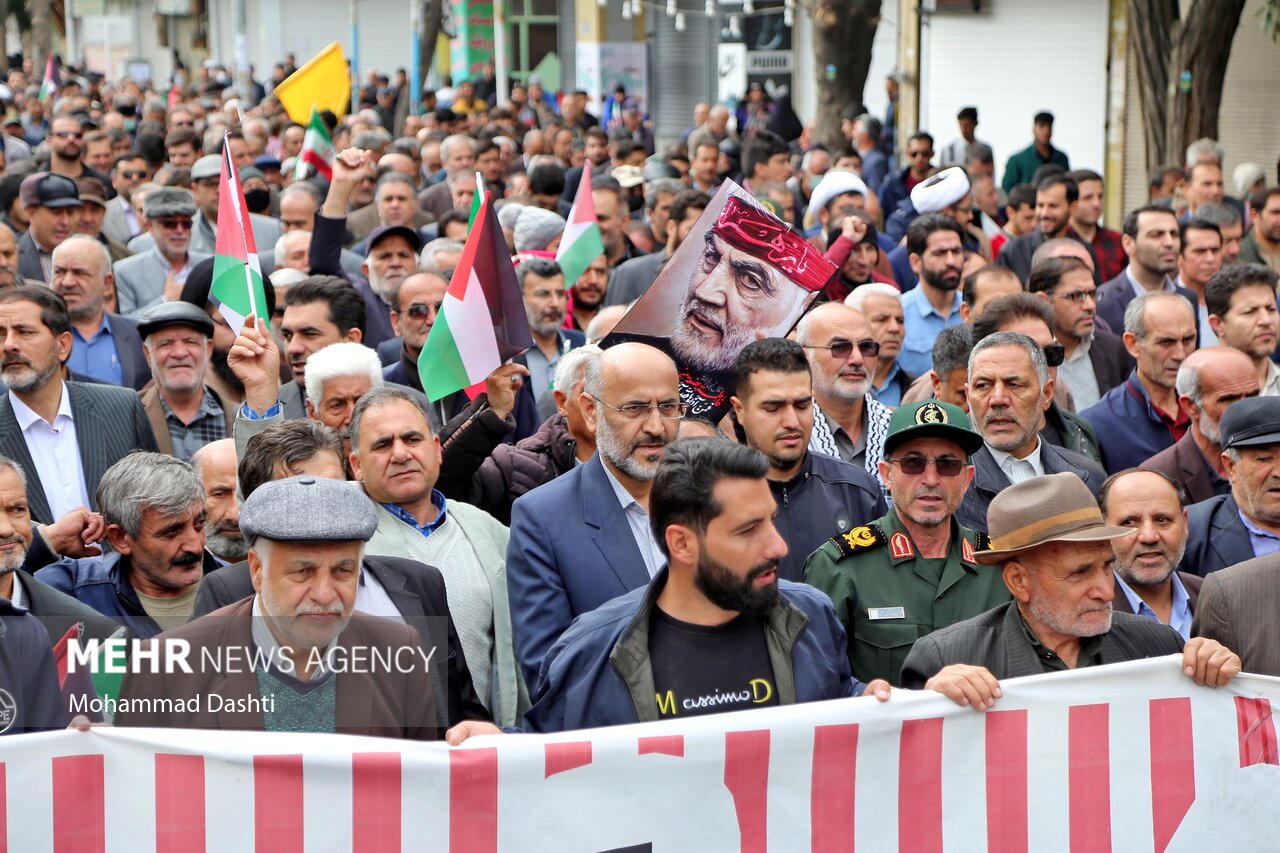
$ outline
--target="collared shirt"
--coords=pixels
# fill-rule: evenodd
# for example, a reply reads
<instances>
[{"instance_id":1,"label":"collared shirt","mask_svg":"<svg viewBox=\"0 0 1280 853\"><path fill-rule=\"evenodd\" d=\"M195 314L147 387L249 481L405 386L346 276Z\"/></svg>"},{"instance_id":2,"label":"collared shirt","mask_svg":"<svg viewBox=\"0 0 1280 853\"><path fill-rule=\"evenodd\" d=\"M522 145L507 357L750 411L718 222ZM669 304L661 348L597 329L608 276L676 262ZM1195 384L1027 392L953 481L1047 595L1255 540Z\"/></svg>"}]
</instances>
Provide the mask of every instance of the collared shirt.
<instances>
[{"instance_id":1,"label":"collared shirt","mask_svg":"<svg viewBox=\"0 0 1280 853\"><path fill-rule=\"evenodd\" d=\"M406 624L404 618L377 577L362 566L358 578L358 585L354 608L360 612L390 620L402 624Z\"/></svg>"},{"instance_id":2,"label":"collared shirt","mask_svg":"<svg viewBox=\"0 0 1280 853\"><path fill-rule=\"evenodd\" d=\"M530 373L530 388L534 394L536 401L540 401L543 395L550 391L554 380L555 372L562 355L570 349L571 345L568 337L560 337L559 342L559 347L554 358L548 360L545 354L540 347L535 345L526 351L526 360Z\"/></svg>"},{"instance_id":3,"label":"collared shirt","mask_svg":"<svg viewBox=\"0 0 1280 853\"><path fill-rule=\"evenodd\" d=\"M1065 381L1074 401L1076 411L1080 411L1093 405L1101 398L1101 392L1093 365L1089 356L1092 342L1091 337L1080 341L1058 370L1059 381Z\"/></svg>"},{"instance_id":4,"label":"collared shirt","mask_svg":"<svg viewBox=\"0 0 1280 853\"><path fill-rule=\"evenodd\" d=\"M260 596L255 594L251 610L251 634L254 645L262 652L272 672L276 677L309 687L319 685L333 675L333 671L324 666L329 654L337 645L338 639L336 635L323 650L317 650L315 656L319 665L312 673L311 678L305 681L296 677L295 673L296 667L292 659L285 654L267 622L267 617L263 611L265 606Z\"/></svg>"},{"instance_id":5,"label":"collared shirt","mask_svg":"<svg viewBox=\"0 0 1280 853\"><path fill-rule=\"evenodd\" d=\"M136 236L141 230L131 203L121 195L116 197L116 203L120 208L132 234Z\"/></svg>"},{"instance_id":6,"label":"collared shirt","mask_svg":"<svg viewBox=\"0 0 1280 853\"><path fill-rule=\"evenodd\" d=\"M22 432L49 505L51 517L57 519L79 506L89 506L89 502L68 388L62 382L60 404L52 425L27 406L10 390L8 394L15 418Z\"/></svg>"},{"instance_id":7,"label":"collared shirt","mask_svg":"<svg viewBox=\"0 0 1280 853\"><path fill-rule=\"evenodd\" d=\"M1066 671L1072 668L1052 650L1044 646L1023 617L1020 621L1023 626L1026 638L1034 653L1046 672ZM1099 665L1102 642L1105 633L1093 636L1079 638L1079 649L1075 667L1076 669Z\"/></svg>"},{"instance_id":8,"label":"collared shirt","mask_svg":"<svg viewBox=\"0 0 1280 853\"><path fill-rule=\"evenodd\" d=\"M1275 363L1269 359L1267 361L1267 378L1261 389L1261 396L1280 396L1280 368Z\"/></svg>"},{"instance_id":9,"label":"collared shirt","mask_svg":"<svg viewBox=\"0 0 1280 853\"><path fill-rule=\"evenodd\" d=\"M1189 639L1192 620L1189 597L1177 573L1176 571L1169 576L1172 586L1172 603L1168 625L1175 629L1185 641ZM1160 621L1158 616L1117 573L1115 577L1116 581L1129 603L1134 614L1155 620Z\"/></svg>"},{"instance_id":10,"label":"collared shirt","mask_svg":"<svg viewBox=\"0 0 1280 853\"><path fill-rule=\"evenodd\" d=\"M26 595L18 572L11 572L12 584L10 602L16 607L26 607Z\"/></svg>"},{"instance_id":11,"label":"collared shirt","mask_svg":"<svg viewBox=\"0 0 1280 853\"><path fill-rule=\"evenodd\" d=\"M899 361L895 360L890 370L881 385L875 385L873 380L872 390L877 400L887 406L896 407L901 404L902 390L901 384L897 381L897 377L903 372Z\"/></svg>"},{"instance_id":12,"label":"collared shirt","mask_svg":"<svg viewBox=\"0 0 1280 853\"><path fill-rule=\"evenodd\" d=\"M1041 456L1042 442L1038 435L1036 445L1032 452L1025 457L1020 459L1004 451L999 450L988 444L987 448L1001 469L1009 479L1012 485L1045 474Z\"/></svg>"},{"instance_id":13,"label":"collared shirt","mask_svg":"<svg viewBox=\"0 0 1280 853\"><path fill-rule=\"evenodd\" d=\"M904 336L902 349L898 361L902 368L913 374L921 375L932 369L932 347L935 340L945 327L962 322L960 315L962 296L959 290L954 292L951 312L945 316L935 309L924 292L927 286L922 282L902 296L901 302L904 314Z\"/></svg>"},{"instance_id":14,"label":"collared shirt","mask_svg":"<svg viewBox=\"0 0 1280 853\"><path fill-rule=\"evenodd\" d=\"M838 449L840 458L859 467L865 467L866 445L866 413L865 408L863 415L864 419L863 426L856 441L829 415L824 410L822 413Z\"/></svg>"},{"instance_id":15,"label":"collared shirt","mask_svg":"<svg viewBox=\"0 0 1280 853\"><path fill-rule=\"evenodd\" d=\"M437 512L435 519L424 524L420 523L411 513L398 505L391 503L381 504L400 520L412 527L425 537L437 530L445 522L447 510L445 497L439 490L433 489L431 495L432 503Z\"/></svg>"},{"instance_id":16,"label":"collared shirt","mask_svg":"<svg viewBox=\"0 0 1280 853\"><path fill-rule=\"evenodd\" d=\"M123 371L114 337L109 323L104 316L98 331L86 341L79 329L73 326L71 331L73 336L73 346L67 365L73 372L104 382L116 385L123 385Z\"/></svg>"},{"instance_id":17,"label":"collared shirt","mask_svg":"<svg viewBox=\"0 0 1280 853\"><path fill-rule=\"evenodd\" d=\"M647 513L614 475L607 464L603 465L607 478L624 512L634 540L637 545L650 577L654 577L666 562L654 538Z\"/></svg>"},{"instance_id":18,"label":"collared shirt","mask_svg":"<svg viewBox=\"0 0 1280 853\"><path fill-rule=\"evenodd\" d=\"M1239 510L1239 517L1249 533L1251 546L1255 557L1260 557L1280 552L1280 536L1255 524L1244 514L1243 510Z\"/></svg>"},{"instance_id":19,"label":"collared shirt","mask_svg":"<svg viewBox=\"0 0 1280 853\"><path fill-rule=\"evenodd\" d=\"M43 280L45 284L51 285L52 281L52 250L46 250L32 234L32 241L36 248L40 265L42 270Z\"/></svg>"},{"instance_id":20,"label":"collared shirt","mask_svg":"<svg viewBox=\"0 0 1280 853\"><path fill-rule=\"evenodd\" d=\"M1207 306L1202 302L1197 304L1198 316L1199 349L1218 345L1219 340L1208 321L1208 315Z\"/></svg>"},{"instance_id":21,"label":"collared shirt","mask_svg":"<svg viewBox=\"0 0 1280 853\"><path fill-rule=\"evenodd\" d=\"M184 423L173 411L161 394L159 398L173 446L173 456L188 462L192 455L202 447L210 443L227 437L225 414L216 396L206 387L202 395L199 408L190 423Z\"/></svg>"},{"instance_id":22,"label":"collared shirt","mask_svg":"<svg viewBox=\"0 0 1280 853\"><path fill-rule=\"evenodd\" d=\"M178 284L185 284L189 274L193 266L189 253L184 257L184 264L178 271L174 272L170 261L160 252L159 247L153 245L153 250L160 262L162 267L167 273L172 271L175 279Z\"/></svg>"},{"instance_id":23,"label":"collared shirt","mask_svg":"<svg viewBox=\"0 0 1280 853\"><path fill-rule=\"evenodd\" d=\"M1149 292L1136 278L1131 271L1131 266L1126 265L1124 273L1136 297L1140 297ZM1175 292L1175 285L1172 279L1166 274L1161 287L1161 291L1170 293Z\"/></svg>"}]
</instances>

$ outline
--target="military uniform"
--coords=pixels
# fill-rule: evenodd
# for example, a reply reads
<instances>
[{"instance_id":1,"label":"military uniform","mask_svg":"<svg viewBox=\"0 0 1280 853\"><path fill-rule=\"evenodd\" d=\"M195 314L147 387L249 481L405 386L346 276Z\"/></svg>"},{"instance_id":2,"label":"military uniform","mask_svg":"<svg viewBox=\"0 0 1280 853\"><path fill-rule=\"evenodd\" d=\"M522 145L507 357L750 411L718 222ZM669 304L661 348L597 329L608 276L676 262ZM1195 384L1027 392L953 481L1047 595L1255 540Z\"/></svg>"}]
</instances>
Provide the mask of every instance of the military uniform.
<instances>
[{"instance_id":1,"label":"military uniform","mask_svg":"<svg viewBox=\"0 0 1280 853\"><path fill-rule=\"evenodd\" d=\"M987 535L963 527L951 518L950 548L945 559L923 559L895 509L891 508L885 517L832 538L807 559L803 581L825 592L831 599L848 636L848 655L854 676L865 682L881 677L898 686L902 666L915 641L936 630L973 617L1011 599L999 568L976 564L973 553L987 547Z\"/></svg>"}]
</instances>

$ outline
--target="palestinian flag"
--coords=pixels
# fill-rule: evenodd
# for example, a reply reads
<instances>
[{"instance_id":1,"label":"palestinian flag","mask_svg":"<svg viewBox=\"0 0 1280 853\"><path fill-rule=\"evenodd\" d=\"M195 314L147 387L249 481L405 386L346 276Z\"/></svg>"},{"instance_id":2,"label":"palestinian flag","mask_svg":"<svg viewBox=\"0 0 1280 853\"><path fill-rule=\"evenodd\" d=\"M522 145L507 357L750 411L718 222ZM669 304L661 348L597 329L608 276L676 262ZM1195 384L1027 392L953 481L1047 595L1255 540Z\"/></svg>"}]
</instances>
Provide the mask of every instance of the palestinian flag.
<instances>
[{"instance_id":1,"label":"palestinian flag","mask_svg":"<svg viewBox=\"0 0 1280 853\"><path fill-rule=\"evenodd\" d=\"M62 80L52 51L48 56L45 72L38 98L42 102L52 98L62 86Z\"/></svg>"},{"instance_id":2,"label":"palestinian flag","mask_svg":"<svg viewBox=\"0 0 1280 853\"><path fill-rule=\"evenodd\" d=\"M431 330L417 361L425 395L433 402L480 382L503 363L533 345L519 286L508 248L490 201L486 193L468 236L459 262L452 276L440 313Z\"/></svg>"},{"instance_id":3,"label":"palestinian flag","mask_svg":"<svg viewBox=\"0 0 1280 853\"><path fill-rule=\"evenodd\" d=\"M318 112L313 108L304 138L303 145L298 157L295 169L295 180L304 180L307 174L307 167L311 166L315 172L328 180L332 180L332 167L336 154L329 132Z\"/></svg>"},{"instance_id":4,"label":"palestinian flag","mask_svg":"<svg viewBox=\"0 0 1280 853\"><path fill-rule=\"evenodd\" d=\"M172 110L177 107L181 100L181 92L176 80L170 83L171 85L167 92L166 101L168 110Z\"/></svg>"},{"instance_id":5,"label":"palestinian flag","mask_svg":"<svg viewBox=\"0 0 1280 853\"><path fill-rule=\"evenodd\" d=\"M590 168L584 168L581 180L555 259L563 269L566 287L572 287L594 259L604 252L604 248L592 197Z\"/></svg>"},{"instance_id":6,"label":"palestinian flag","mask_svg":"<svg viewBox=\"0 0 1280 853\"><path fill-rule=\"evenodd\" d=\"M262 277L248 211L238 174L231 160L230 148L224 139L212 285L209 298L226 320L234 334L239 335L248 316L252 314L268 322L270 318L264 315L267 305Z\"/></svg>"}]
</instances>

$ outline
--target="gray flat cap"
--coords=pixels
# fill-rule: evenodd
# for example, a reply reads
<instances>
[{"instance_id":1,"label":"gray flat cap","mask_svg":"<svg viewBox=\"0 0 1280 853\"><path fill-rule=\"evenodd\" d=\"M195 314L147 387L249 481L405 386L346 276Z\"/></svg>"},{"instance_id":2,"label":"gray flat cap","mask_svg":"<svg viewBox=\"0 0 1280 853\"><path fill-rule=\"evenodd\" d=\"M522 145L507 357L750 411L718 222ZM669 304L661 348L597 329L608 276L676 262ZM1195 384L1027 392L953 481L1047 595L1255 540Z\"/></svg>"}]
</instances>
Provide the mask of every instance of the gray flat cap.
<instances>
[{"instance_id":1,"label":"gray flat cap","mask_svg":"<svg viewBox=\"0 0 1280 853\"><path fill-rule=\"evenodd\" d=\"M377 529L378 517L372 501L344 481L304 475L266 483L255 490L245 502L241 512L240 527L245 539L251 542L257 537L278 541L368 541Z\"/></svg>"},{"instance_id":2,"label":"gray flat cap","mask_svg":"<svg viewBox=\"0 0 1280 853\"><path fill-rule=\"evenodd\" d=\"M198 181L213 177L219 177L221 173L222 154L210 154L200 157L193 165L191 171L192 181Z\"/></svg>"},{"instance_id":3,"label":"gray flat cap","mask_svg":"<svg viewBox=\"0 0 1280 853\"><path fill-rule=\"evenodd\" d=\"M147 193L143 202L144 214L149 220L168 216L194 216L196 212L196 206L194 196L191 191L180 187L161 187Z\"/></svg>"}]
</instances>

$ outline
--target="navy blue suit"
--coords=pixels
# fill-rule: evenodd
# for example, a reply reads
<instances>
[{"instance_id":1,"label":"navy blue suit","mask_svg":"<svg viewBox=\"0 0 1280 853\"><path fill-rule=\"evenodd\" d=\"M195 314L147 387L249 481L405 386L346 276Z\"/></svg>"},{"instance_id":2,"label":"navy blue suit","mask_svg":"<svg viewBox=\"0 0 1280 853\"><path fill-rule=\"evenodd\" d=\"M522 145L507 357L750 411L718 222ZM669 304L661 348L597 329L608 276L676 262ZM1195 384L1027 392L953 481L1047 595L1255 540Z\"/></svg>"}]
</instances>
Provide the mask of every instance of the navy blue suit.
<instances>
[{"instance_id":1,"label":"navy blue suit","mask_svg":"<svg viewBox=\"0 0 1280 853\"><path fill-rule=\"evenodd\" d=\"M1131 467L1140 467L1147 459L1174 445L1174 438L1169 428L1160 419L1145 388L1133 371L1125 382L1106 392L1097 404L1079 413L1093 425L1101 447L1103 466L1110 475Z\"/></svg>"},{"instance_id":2,"label":"navy blue suit","mask_svg":"<svg viewBox=\"0 0 1280 853\"><path fill-rule=\"evenodd\" d=\"M1241 518L1238 504L1230 493L1191 505L1187 511L1188 536L1184 556L1179 570L1204 577L1211 573L1255 558L1250 535Z\"/></svg>"},{"instance_id":3,"label":"navy blue suit","mask_svg":"<svg viewBox=\"0 0 1280 853\"><path fill-rule=\"evenodd\" d=\"M1106 322L1110 330L1117 335L1122 335L1124 331L1124 314L1128 305L1136 296L1128 277L1127 268L1118 276L1108 281L1099 287L1096 293L1096 316ZM1198 297L1189 289L1175 285L1175 292L1187 298L1193 308L1193 314L1197 319L1196 326L1198 347L1199 307Z\"/></svg>"},{"instance_id":4,"label":"navy blue suit","mask_svg":"<svg viewBox=\"0 0 1280 853\"><path fill-rule=\"evenodd\" d=\"M536 684L545 654L576 617L651 581L646 565L598 454L584 464L518 498L513 505L507 556L508 587L517 655L527 684Z\"/></svg>"}]
</instances>

